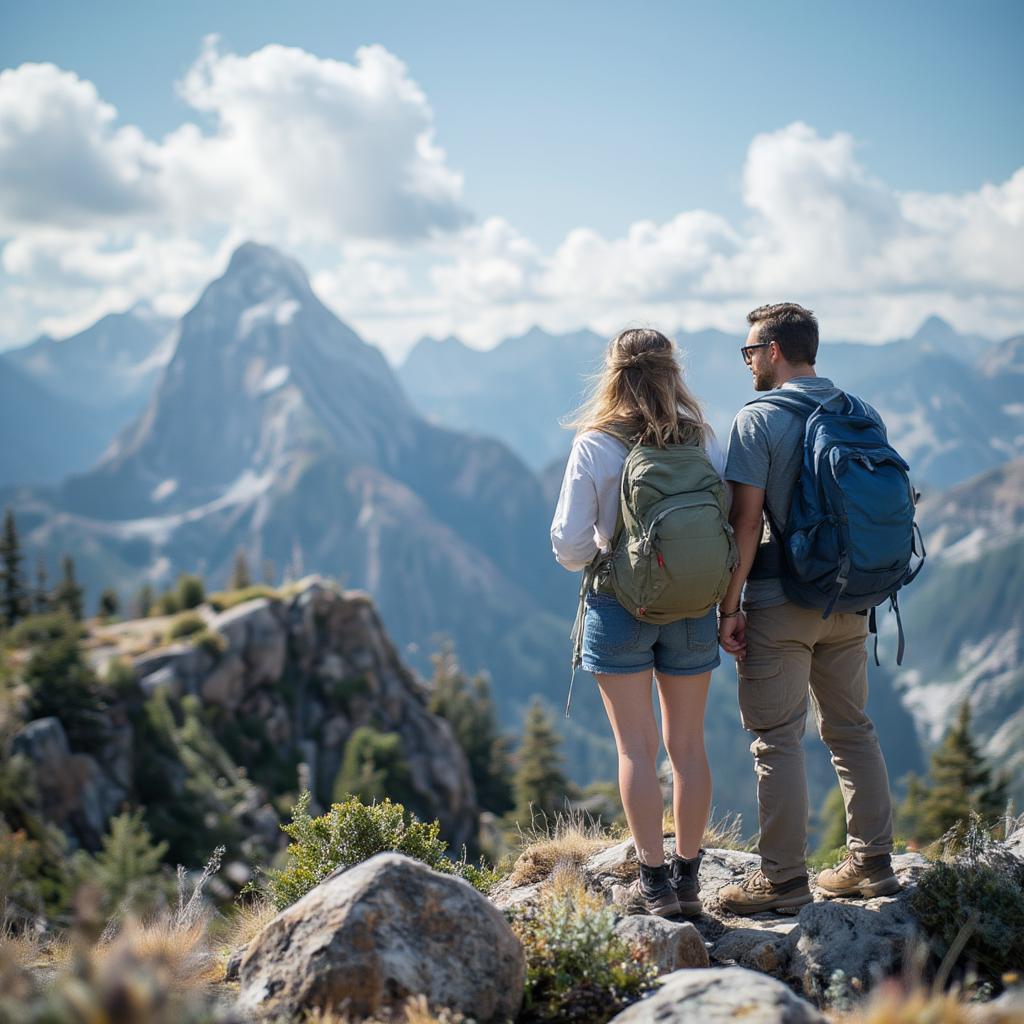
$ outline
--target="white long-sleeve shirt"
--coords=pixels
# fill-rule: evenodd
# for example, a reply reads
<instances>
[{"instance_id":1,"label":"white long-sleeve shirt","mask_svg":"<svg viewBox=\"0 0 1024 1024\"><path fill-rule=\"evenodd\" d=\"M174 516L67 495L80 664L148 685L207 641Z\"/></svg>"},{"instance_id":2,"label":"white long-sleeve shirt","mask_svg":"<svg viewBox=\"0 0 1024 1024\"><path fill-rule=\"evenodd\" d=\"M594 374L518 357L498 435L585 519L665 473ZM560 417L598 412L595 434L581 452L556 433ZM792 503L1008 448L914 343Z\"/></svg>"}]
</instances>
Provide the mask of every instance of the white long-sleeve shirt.
<instances>
[{"instance_id":1,"label":"white long-sleeve shirt","mask_svg":"<svg viewBox=\"0 0 1024 1024\"><path fill-rule=\"evenodd\" d=\"M628 449L624 443L602 431L588 430L575 437L564 475L550 531L553 551L558 562L568 570L579 571L585 568L599 549L608 551L616 523L622 470ZM710 435L705 446L713 466L724 480L725 453L716 439Z\"/></svg>"}]
</instances>

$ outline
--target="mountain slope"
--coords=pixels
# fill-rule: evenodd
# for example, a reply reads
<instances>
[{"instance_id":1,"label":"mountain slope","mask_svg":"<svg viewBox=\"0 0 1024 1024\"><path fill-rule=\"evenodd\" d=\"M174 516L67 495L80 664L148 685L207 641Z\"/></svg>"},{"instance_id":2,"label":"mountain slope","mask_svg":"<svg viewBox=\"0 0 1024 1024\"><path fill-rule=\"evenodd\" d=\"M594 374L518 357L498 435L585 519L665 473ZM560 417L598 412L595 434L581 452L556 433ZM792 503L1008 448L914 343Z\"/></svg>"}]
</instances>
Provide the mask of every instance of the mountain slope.
<instances>
[{"instance_id":1,"label":"mountain slope","mask_svg":"<svg viewBox=\"0 0 1024 1024\"><path fill-rule=\"evenodd\" d=\"M4 356L0 356L0 436L3 440L0 450L0 486L17 483L32 484L54 483L68 473L87 465L99 458L110 436L104 426L91 411L73 401L51 393Z\"/></svg>"},{"instance_id":2,"label":"mountain slope","mask_svg":"<svg viewBox=\"0 0 1024 1024\"><path fill-rule=\"evenodd\" d=\"M1024 404L1009 396L1020 370L1006 371L1006 363L1019 368L1021 357L1008 341L1004 351L973 335L963 335L933 316L910 338L879 345L844 342L822 344L816 370L876 406L886 420L895 445L909 460L918 486L947 488L1024 450ZM606 342L588 331L554 337L536 329L522 338L510 338L485 353L470 349L451 337L443 342L424 339L413 350L399 372L412 401L435 421L501 438L538 472L547 472L555 459L566 457L572 436L557 423L580 403L586 373L599 369ZM677 334L688 382L703 403L709 421L721 437L726 437L735 411L755 396L739 353L743 338L712 330Z\"/></svg>"},{"instance_id":3,"label":"mountain slope","mask_svg":"<svg viewBox=\"0 0 1024 1024\"><path fill-rule=\"evenodd\" d=\"M146 579L166 585L181 571L203 571L213 587L224 584L238 546L244 548L255 571L268 560L281 572L324 572L372 593L388 628L417 669L430 673L429 656L444 634L452 637L467 670L490 669L503 718L511 723L534 691L560 698L575 580L549 557L549 511L538 480L502 443L427 423L413 410L383 356L330 313L313 294L299 265L271 249L249 244L236 251L223 277L211 283L180 325L178 346L142 416L123 432L96 469L67 479L54 497L41 492L18 495L17 514L29 544L55 561L61 551L73 552L91 599L101 586L114 585L125 595Z\"/></svg>"},{"instance_id":4,"label":"mountain slope","mask_svg":"<svg viewBox=\"0 0 1024 1024\"><path fill-rule=\"evenodd\" d=\"M910 666L895 677L904 704L913 712L922 741L928 746L937 742L963 700L970 700L976 729L986 752L999 767L1015 774L1017 802L1024 799L1024 459L1017 459L921 503L920 516L929 555L925 570L901 600L910 647Z\"/></svg>"}]
</instances>

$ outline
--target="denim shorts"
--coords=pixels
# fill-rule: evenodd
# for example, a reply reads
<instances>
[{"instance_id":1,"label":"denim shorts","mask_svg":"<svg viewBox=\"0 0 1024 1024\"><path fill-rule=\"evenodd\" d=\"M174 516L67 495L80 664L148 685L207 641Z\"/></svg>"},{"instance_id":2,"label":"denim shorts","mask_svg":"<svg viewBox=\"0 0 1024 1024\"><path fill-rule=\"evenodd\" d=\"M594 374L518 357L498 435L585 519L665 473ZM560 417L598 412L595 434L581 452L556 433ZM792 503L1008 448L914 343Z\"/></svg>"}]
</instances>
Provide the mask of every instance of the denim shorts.
<instances>
[{"instance_id":1,"label":"denim shorts","mask_svg":"<svg viewBox=\"0 0 1024 1024\"><path fill-rule=\"evenodd\" d=\"M664 625L642 622L630 614L612 595L592 591L587 593L583 631L582 668L592 673L611 674L630 674L654 667L657 672L669 675L697 675L712 670L720 664L716 611L713 607L705 616L697 619L683 619Z\"/></svg>"}]
</instances>

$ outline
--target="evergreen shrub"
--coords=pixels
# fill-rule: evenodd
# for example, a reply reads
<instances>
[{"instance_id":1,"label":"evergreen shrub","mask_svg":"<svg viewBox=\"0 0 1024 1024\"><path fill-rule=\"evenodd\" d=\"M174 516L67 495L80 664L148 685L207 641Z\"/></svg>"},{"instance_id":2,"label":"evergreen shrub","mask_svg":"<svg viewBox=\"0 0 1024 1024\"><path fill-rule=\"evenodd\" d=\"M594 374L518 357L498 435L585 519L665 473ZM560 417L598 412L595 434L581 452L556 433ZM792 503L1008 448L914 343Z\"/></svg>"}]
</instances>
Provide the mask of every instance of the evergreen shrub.
<instances>
[{"instance_id":1,"label":"evergreen shrub","mask_svg":"<svg viewBox=\"0 0 1024 1024\"><path fill-rule=\"evenodd\" d=\"M170 625L167 631L167 639L172 640L198 633L205 629L205 620L198 614L191 612L186 612L176 617Z\"/></svg>"},{"instance_id":2,"label":"evergreen shrub","mask_svg":"<svg viewBox=\"0 0 1024 1024\"><path fill-rule=\"evenodd\" d=\"M600 897L588 892L581 886L548 890L538 907L516 913L513 918L513 928L523 945L527 966L524 1006L518 1024L559 1024L585 1021L589 1024L604 1024L627 1006L640 998L655 985L656 969L635 956L627 944L614 933L615 913Z\"/></svg>"},{"instance_id":3,"label":"evergreen shrub","mask_svg":"<svg viewBox=\"0 0 1024 1024\"><path fill-rule=\"evenodd\" d=\"M285 868L265 870L267 896L280 911L298 900L338 868L348 868L382 852L397 852L421 861L439 872L461 876L478 888L485 888L494 880L490 871L448 858L438 822L425 823L408 814L402 805L387 799L367 805L357 798L333 804L327 813L314 818L307 813L311 795L304 790L293 809L291 822L280 827L292 839L286 852L287 862ZM259 891L258 884L250 883L244 891Z\"/></svg>"},{"instance_id":4,"label":"evergreen shrub","mask_svg":"<svg viewBox=\"0 0 1024 1024\"><path fill-rule=\"evenodd\" d=\"M932 865L920 878L910 900L910 908L929 938L932 949L938 958L944 958L958 941L964 944L957 963L972 965L984 979L998 983L1004 973L1019 970L1024 961L1024 864L1008 853L991 837L979 815L974 814L944 836L944 847L953 855Z\"/></svg>"}]
</instances>

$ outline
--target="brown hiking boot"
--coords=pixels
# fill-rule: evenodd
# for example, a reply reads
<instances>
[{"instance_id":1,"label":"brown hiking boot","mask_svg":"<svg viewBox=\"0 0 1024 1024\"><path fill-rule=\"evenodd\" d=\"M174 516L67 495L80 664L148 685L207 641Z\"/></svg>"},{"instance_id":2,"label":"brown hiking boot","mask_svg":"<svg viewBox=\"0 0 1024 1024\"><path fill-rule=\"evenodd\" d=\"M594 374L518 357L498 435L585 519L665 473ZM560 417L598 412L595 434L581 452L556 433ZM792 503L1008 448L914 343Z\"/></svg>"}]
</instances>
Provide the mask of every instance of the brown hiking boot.
<instances>
[{"instance_id":1,"label":"brown hiking boot","mask_svg":"<svg viewBox=\"0 0 1024 1024\"><path fill-rule=\"evenodd\" d=\"M642 863L640 875L628 888L622 906L626 914L651 914L663 917L678 916L681 912L680 903L670 882L669 869L667 865L650 868Z\"/></svg>"},{"instance_id":2,"label":"brown hiking boot","mask_svg":"<svg viewBox=\"0 0 1024 1024\"><path fill-rule=\"evenodd\" d=\"M828 898L869 898L892 895L900 891L902 887L893 871L889 855L860 858L851 853L838 867L819 872L815 881L816 887Z\"/></svg>"},{"instance_id":3,"label":"brown hiking boot","mask_svg":"<svg viewBox=\"0 0 1024 1024\"><path fill-rule=\"evenodd\" d=\"M758 868L741 882L723 887L719 894L720 906L728 912L739 915L749 915L769 911L794 911L812 900L806 874L780 883L773 882Z\"/></svg>"}]
</instances>

